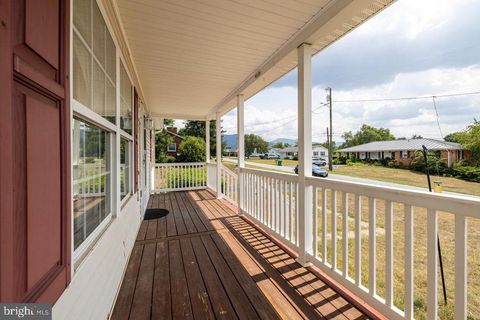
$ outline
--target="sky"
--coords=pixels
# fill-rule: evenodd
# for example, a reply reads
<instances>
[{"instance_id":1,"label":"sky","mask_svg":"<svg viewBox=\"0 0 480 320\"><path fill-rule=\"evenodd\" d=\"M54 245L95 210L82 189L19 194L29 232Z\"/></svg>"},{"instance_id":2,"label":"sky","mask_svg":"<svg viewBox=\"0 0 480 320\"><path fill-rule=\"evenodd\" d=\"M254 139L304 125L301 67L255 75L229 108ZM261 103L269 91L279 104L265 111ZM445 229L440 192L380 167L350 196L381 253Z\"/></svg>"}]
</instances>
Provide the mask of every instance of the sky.
<instances>
[{"instance_id":1,"label":"sky","mask_svg":"<svg viewBox=\"0 0 480 320\"><path fill-rule=\"evenodd\" d=\"M326 100L325 87L331 87L333 100L333 141L342 141L341 134L346 131L356 131L363 124L388 128L397 137L410 137L415 134L431 138L440 138L446 134L464 129L475 118L480 118L480 94L436 99L439 127L432 99L371 102L340 102L347 100L357 100L440 95L480 91L480 0L399 0L391 6L326 49L314 56L312 62L313 89L312 94L312 106L313 142L324 142L326 138L326 128L328 124L328 109L322 105ZM297 138L296 116L297 112L297 73L296 69L245 102L245 132L258 134L268 141L278 138ZM222 117L224 130L229 134L236 133L236 108Z\"/></svg>"}]
</instances>

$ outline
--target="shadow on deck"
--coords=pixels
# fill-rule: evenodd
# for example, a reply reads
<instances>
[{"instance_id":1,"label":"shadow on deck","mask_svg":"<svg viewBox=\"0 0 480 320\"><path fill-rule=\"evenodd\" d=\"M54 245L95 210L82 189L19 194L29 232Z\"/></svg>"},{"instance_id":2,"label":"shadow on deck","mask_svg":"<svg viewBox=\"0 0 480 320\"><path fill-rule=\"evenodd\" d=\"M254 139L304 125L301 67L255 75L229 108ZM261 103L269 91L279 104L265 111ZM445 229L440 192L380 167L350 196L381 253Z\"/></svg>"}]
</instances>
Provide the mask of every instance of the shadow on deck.
<instances>
[{"instance_id":1,"label":"shadow on deck","mask_svg":"<svg viewBox=\"0 0 480 320\"><path fill-rule=\"evenodd\" d=\"M202 190L151 195L150 208L165 208L171 212L163 217L142 222L112 315L112 319L213 319L218 318L243 319L367 319L366 316L314 274L295 262L294 258L245 219L235 213L232 206L224 200L217 200L210 191Z\"/></svg>"}]
</instances>

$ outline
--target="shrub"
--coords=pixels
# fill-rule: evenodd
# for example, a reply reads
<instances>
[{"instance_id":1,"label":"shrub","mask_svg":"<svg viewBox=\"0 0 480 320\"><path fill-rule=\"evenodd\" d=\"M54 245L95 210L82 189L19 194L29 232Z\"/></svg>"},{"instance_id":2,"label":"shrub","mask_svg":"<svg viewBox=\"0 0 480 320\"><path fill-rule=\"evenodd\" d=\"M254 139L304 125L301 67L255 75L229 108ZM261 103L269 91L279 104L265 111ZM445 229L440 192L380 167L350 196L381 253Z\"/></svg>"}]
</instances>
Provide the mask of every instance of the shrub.
<instances>
[{"instance_id":1,"label":"shrub","mask_svg":"<svg viewBox=\"0 0 480 320\"><path fill-rule=\"evenodd\" d=\"M429 152L427 155L427 162L430 173L435 174L441 175L449 173L449 169L445 160L441 159L438 153ZM416 171L426 173L426 169L424 156L421 151L416 151L415 157L410 166L410 169Z\"/></svg>"},{"instance_id":2,"label":"shrub","mask_svg":"<svg viewBox=\"0 0 480 320\"><path fill-rule=\"evenodd\" d=\"M332 163L336 165L342 165L346 164L346 161L349 160L345 157L341 157L333 159Z\"/></svg>"},{"instance_id":3,"label":"shrub","mask_svg":"<svg viewBox=\"0 0 480 320\"><path fill-rule=\"evenodd\" d=\"M388 162L387 160L386 166L390 168L401 168L402 166L402 164L395 160L389 160Z\"/></svg>"},{"instance_id":4,"label":"shrub","mask_svg":"<svg viewBox=\"0 0 480 320\"><path fill-rule=\"evenodd\" d=\"M201 162L205 161L205 144L204 140L197 137L189 136L179 145L179 152L180 154L178 158L180 162Z\"/></svg>"},{"instance_id":5,"label":"shrub","mask_svg":"<svg viewBox=\"0 0 480 320\"><path fill-rule=\"evenodd\" d=\"M348 159L346 160L346 164L349 166L355 166L359 167L368 166L364 162L358 159L354 158L350 159Z\"/></svg>"},{"instance_id":6,"label":"shrub","mask_svg":"<svg viewBox=\"0 0 480 320\"><path fill-rule=\"evenodd\" d=\"M462 165L461 163L456 163L451 170L452 171L452 175L456 177L464 180L476 182L480 182L480 167Z\"/></svg>"}]
</instances>

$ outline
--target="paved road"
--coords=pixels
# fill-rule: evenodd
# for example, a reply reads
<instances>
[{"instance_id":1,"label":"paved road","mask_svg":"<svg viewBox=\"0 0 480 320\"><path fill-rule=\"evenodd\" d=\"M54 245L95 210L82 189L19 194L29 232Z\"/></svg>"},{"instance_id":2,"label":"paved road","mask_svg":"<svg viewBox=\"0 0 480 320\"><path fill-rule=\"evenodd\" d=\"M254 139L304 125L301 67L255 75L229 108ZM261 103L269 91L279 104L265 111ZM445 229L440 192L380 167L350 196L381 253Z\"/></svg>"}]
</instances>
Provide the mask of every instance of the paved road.
<instances>
[{"instance_id":1,"label":"paved road","mask_svg":"<svg viewBox=\"0 0 480 320\"><path fill-rule=\"evenodd\" d=\"M402 184L398 184L394 183L375 180L363 178L354 177L332 173L329 173L329 177L325 179L333 179L354 182L363 183L367 183L372 185L394 187L406 189L416 191L426 191L429 189L426 187L424 188ZM266 169L273 170L281 171L289 173L293 173L294 167L286 166L278 166L246 161L246 164ZM444 191L447 194L458 195L478 200L478 196L449 192ZM236 163L237 159L225 158L222 160Z\"/></svg>"}]
</instances>

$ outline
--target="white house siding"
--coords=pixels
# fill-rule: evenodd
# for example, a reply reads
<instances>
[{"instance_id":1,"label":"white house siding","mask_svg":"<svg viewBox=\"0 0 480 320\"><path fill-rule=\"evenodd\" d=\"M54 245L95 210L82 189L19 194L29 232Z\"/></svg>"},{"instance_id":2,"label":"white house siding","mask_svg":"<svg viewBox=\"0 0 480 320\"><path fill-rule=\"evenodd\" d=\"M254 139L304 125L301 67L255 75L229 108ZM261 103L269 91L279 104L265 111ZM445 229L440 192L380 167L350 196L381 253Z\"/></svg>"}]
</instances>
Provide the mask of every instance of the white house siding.
<instances>
[{"instance_id":1,"label":"white house siding","mask_svg":"<svg viewBox=\"0 0 480 320\"><path fill-rule=\"evenodd\" d=\"M82 262L74 274L71 283L53 307L53 319L57 320L66 319L70 320L103 319L108 319L111 309L116 298L131 251L133 247L141 220L140 207L134 194L124 207L121 213L112 221L86 258Z\"/></svg>"}]
</instances>

